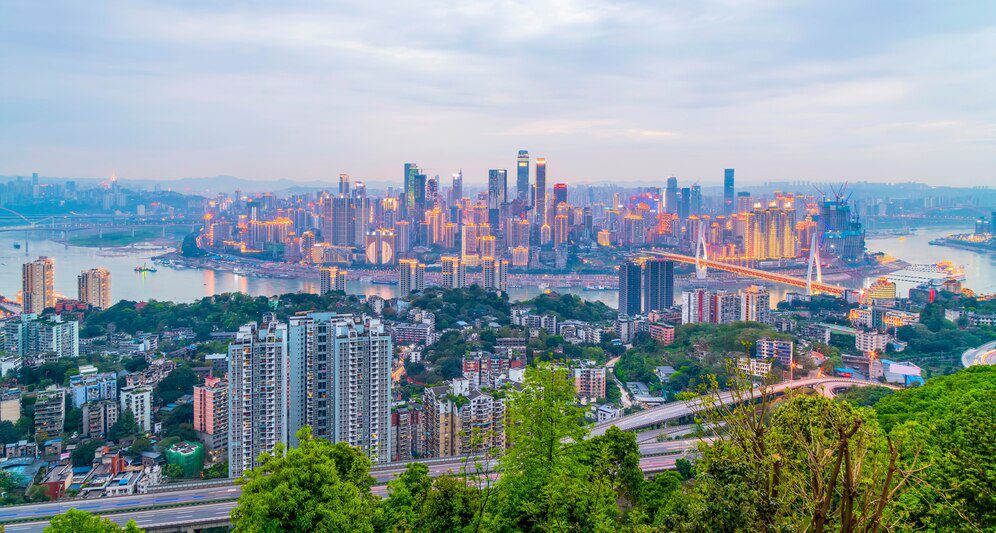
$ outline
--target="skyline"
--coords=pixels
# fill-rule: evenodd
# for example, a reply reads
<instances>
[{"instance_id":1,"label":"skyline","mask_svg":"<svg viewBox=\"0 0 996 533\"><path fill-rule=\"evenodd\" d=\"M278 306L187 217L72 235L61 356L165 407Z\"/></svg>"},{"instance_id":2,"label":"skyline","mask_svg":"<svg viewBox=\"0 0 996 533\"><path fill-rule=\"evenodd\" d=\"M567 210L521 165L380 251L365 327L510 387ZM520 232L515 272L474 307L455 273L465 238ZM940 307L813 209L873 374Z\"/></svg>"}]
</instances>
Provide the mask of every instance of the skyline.
<instances>
[{"instance_id":1,"label":"skyline","mask_svg":"<svg viewBox=\"0 0 996 533\"><path fill-rule=\"evenodd\" d=\"M736 167L738 184L785 180L903 182L964 186L985 185L996 167L996 113L988 89L996 79L996 68L984 52L996 46L996 22L982 2L949 7L923 4L905 10L852 3L784 8L761 2L732 5L719 1L695 7L586 2L438 6L414 3L388 10L361 4L226 7L128 3L87 6L58 2L12 4L0 25L0 46L10 58L0 68L8 80L0 110L8 127L0 130L0 175L119 176L145 180L231 175L252 180L283 179L332 182L341 171L372 182L399 182L403 161L412 161L445 178L462 167L468 183L485 183L488 168L514 169L517 149L550 161L548 183L659 182L670 174L707 185L720 184L722 168Z\"/></svg>"}]
</instances>

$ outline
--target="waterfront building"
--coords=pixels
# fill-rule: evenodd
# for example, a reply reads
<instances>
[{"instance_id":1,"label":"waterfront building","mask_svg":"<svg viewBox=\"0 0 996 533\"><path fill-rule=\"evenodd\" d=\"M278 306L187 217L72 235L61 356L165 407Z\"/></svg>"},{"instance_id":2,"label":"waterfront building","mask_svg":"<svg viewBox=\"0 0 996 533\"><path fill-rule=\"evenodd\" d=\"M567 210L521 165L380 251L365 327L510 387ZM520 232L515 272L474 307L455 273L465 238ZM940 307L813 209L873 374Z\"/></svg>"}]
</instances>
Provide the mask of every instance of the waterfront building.
<instances>
[{"instance_id":1,"label":"waterfront building","mask_svg":"<svg viewBox=\"0 0 996 533\"><path fill-rule=\"evenodd\" d=\"M110 272L104 268L94 268L82 272L78 277L78 300L93 307L100 309L106 309L112 305L110 289L111 283Z\"/></svg>"},{"instance_id":2,"label":"waterfront building","mask_svg":"<svg viewBox=\"0 0 996 533\"><path fill-rule=\"evenodd\" d=\"M764 323L770 323L771 319L770 296L766 288L754 285L742 290L741 295L742 302L740 316L740 320Z\"/></svg>"},{"instance_id":3,"label":"waterfront building","mask_svg":"<svg viewBox=\"0 0 996 533\"><path fill-rule=\"evenodd\" d=\"M347 272L336 267L324 267L320 269L320 294L324 295L334 291L346 292L345 277Z\"/></svg>"},{"instance_id":4,"label":"waterfront building","mask_svg":"<svg viewBox=\"0 0 996 533\"><path fill-rule=\"evenodd\" d=\"M367 264L372 265L389 265L394 264L395 260L396 236L394 230L381 228L367 233L366 238L365 254ZM404 228L408 227L406 222Z\"/></svg>"},{"instance_id":5,"label":"waterfront building","mask_svg":"<svg viewBox=\"0 0 996 533\"><path fill-rule=\"evenodd\" d=\"M414 259L403 259L398 261L399 267L399 281L400 295L407 296L413 292L425 290L424 279L425 265Z\"/></svg>"},{"instance_id":6,"label":"waterfront building","mask_svg":"<svg viewBox=\"0 0 996 533\"><path fill-rule=\"evenodd\" d=\"M663 310L674 306L674 265L673 261L656 258L652 258L644 263L644 288L643 309L644 313Z\"/></svg>"},{"instance_id":7,"label":"waterfront building","mask_svg":"<svg viewBox=\"0 0 996 533\"><path fill-rule=\"evenodd\" d=\"M619 298L618 313L630 316L634 316L640 314L641 308L641 269L640 265L634 262L625 262L620 266L619 273Z\"/></svg>"},{"instance_id":8,"label":"waterfront building","mask_svg":"<svg viewBox=\"0 0 996 533\"><path fill-rule=\"evenodd\" d=\"M489 289L507 292L508 288L508 270L509 262L504 259L496 259L492 257L484 257L482 260L482 267L483 285L485 289Z\"/></svg>"},{"instance_id":9,"label":"waterfront building","mask_svg":"<svg viewBox=\"0 0 996 533\"><path fill-rule=\"evenodd\" d=\"M247 470L259 466L258 459L261 453L272 451L278 443L287 446L288 380L288 344L287 325L276 322L275 317L267 316L261 324L252 322L241 327L229 347L229 436L228 441L229 477L238 478Z\"/></svg>"},{"instance_id":10,"label":"waterfront building","mask_svg":"<svg viewBox=\"0 0 996 533\"><path fill-rule=\"evenodd\" d=\"M452 288L456 289L465 287L466 283L466 266L461 262L459 257L451 256L441 256L442 272L442 286L445 288Z\"/></svg>"},{"instance_id":11,"label":"waterfront building","mask_svg":"<svg viewBox=\"0 0 996 533\"><path fill-rule=\"evenodd\" d=\"M22 265L22 312L30 314L40 314L47 308L55 307L54 278L54 259L44 256Z\"/></svg>"}]
</instances>

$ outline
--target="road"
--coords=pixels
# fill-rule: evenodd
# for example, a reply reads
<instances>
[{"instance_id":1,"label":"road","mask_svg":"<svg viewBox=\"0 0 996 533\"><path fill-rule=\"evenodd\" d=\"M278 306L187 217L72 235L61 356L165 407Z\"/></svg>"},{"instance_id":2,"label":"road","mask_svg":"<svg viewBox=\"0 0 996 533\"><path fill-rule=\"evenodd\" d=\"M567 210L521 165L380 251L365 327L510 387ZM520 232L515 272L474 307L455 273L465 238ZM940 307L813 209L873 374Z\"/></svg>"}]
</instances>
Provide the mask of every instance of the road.
<instances>
[{"instance_id":1,"label":"road","mask_svg":"<svg viewBox=\"0 0 996 533\"><path fill-rule=\"evenodd\" d=\"M615 426L625 431L630 431L648 427L672 420L683 418L691 415L702 409L701 401L693 400L689 402L675 402L637 412L614 420L595 425L591 431L591 435L602 435L610 427ZM779 383L770 387L771 393L781 393L788 389L832 385L848 386L865 385L887 386L875 381L870 381L831 377L809 378L788 382ZM732 402L732 393L725 392L720 395L721 400L724 404Z\"/></svg>"},{"instance_id":2,"label":"road","mask_svg":"<svg viewBox=\"0 0 996 533\"><path fill-rule=\"evenodd\" d=\"M160 528L173 525L190 527L199 524L215 523L227 520L236 504L235 498L242 492L239 487L227 487L222 494L226 501L189 505L194 502L205 501L207 494L192 491L194 498L175 497L172 493L168 499L158 498L152 501L161 501L160 505L180 505L186 502L188 506L156 508L111 514L107 514L107 518L122 526L134 519L140 528L156 527ZM60 504L42 504L27 506L18 506L18 508L32 508L35 516L51 516L53 512L40 510L39 506L60 506L59 514L71 508L81 509L100 514L101 510L88 509L85 503L112 502L111 511L127 509L135 505L135 499L158 495L145 495L143 496L107 498L90 502L77 501ZM665 455L641 458L640 465L643 472L652 473L674 469L676 461L681 455ZM49 524L47 520L12 524L6 524L5 532L32 533L41 532ZM386 496L386 483L373 486L372 493L381 497ZM3 520L12 519L8 514Z\"/></svg>"},{"instance_id":3,"label":"road","mask_svg":"<svg viewBox=\"0 0 996 533\"><path fill-rule=\"evenodd\" d=\"M607 374L609 375L614 383L620 391L620 400L624 408L631 407L632 403L630 396L623 384L619 381L614 372L614 365L621 359L621 355L610 359L605 365Z\"/></svg>"}]
</instances>

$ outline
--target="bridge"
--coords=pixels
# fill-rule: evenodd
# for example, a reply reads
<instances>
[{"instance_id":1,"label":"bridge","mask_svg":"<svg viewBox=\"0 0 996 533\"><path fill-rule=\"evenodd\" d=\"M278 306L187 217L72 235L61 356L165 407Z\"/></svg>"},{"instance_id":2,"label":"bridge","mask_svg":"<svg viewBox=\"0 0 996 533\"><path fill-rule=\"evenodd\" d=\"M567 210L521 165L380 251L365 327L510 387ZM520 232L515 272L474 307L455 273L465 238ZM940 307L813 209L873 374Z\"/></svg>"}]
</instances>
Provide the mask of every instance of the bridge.
<instances>
[{"instance_id":1,"label":"bridge","mask_svg":"<svg viewBox=\"0 0 996 533\"><path fill-rule=\"evenodd\" d=\"M242 490L231 479L213 481L166 486L146 494L83 500L67 500L56 502L14 506L0 508L0 521L8 532L27 532L42 531L50 518L74 508L105 516L122 525L132 518L149 533L191 531L195 529L230 525L229 514ZM687 402L677 402L631 414L609 422L595 425L590 435L602 435L610 427L615 426L628 431L650 428L692 416L708 407L700 399ZM689 438L680 440L658 442L654 439L639 439L638 445L641 453L640 468L647 473L673 469L677 458L708 439ZM774 385L767 389L771 394L780 394L790 389L805 388L848 387L862 385L883 385L877 382L833 377L803 379ZM386 496L386 483L404 472L408 462L373 466L371 476L377 481L372 490L375 495ZM466 457L449 457L415 461L426 463L431 476L460 472L468 462ZM735 399L731 393L721 393L717 400L724 404L734 403ZM470 469L476 463L471 458Z\"/></svg>"},{"instance_id":2,"label":"bridge","mask_svg":"<svg viewBox=\"0 0 996 533\"><path fill-rule=\"evenodd\" d=\"M646 253L673 261L682 263L695 265L702 270L709 268L732 273L739 275L783 284L806 289L810 294L817 293L831 294L838 297L843 295L845 288L820 281L809 280L783 274L765 271L749 267L731 264L705 258L699 258L675 253L659 251L652 251Z\"/></svg>"}]
</instances>

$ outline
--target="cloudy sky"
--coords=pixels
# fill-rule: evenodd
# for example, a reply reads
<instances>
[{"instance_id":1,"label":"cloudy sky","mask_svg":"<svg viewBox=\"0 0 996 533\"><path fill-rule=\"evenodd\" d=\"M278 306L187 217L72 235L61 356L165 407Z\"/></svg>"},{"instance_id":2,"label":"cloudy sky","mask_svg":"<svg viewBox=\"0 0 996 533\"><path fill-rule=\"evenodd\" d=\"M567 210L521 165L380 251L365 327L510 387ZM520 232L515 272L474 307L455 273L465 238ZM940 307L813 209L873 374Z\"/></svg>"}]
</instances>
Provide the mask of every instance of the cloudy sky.
<instances>
[{"instance_id":1,"label":"cloudy sky","mask_svg":"<svg viewBox=\"0 0 996 533\"><path fill-rule=\"evenodd\" d=\"M739 182L759 182L770 179L839 179L976 185L996 183L996 5L991 0L958 2L769 1L757 0L610 2L593 0L341 2L295 1L120 1L0 0L0 175L107 176L154 179L228 174L248 178L327 179L342 172L376 181L401 180L403 162L413 161L444 177L462 166L469 181L483 182L487 168L513 168L516 149L547 157L551 180L573 182L661 181L668 174L718 185L723 167L736 166Z\"/></svg>"}]
</instances>

